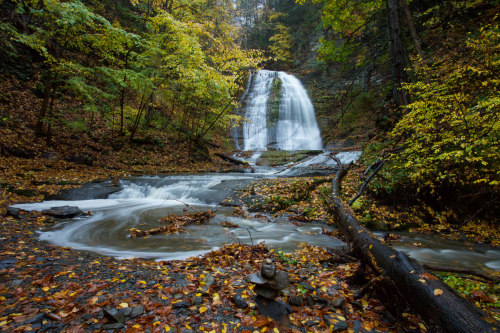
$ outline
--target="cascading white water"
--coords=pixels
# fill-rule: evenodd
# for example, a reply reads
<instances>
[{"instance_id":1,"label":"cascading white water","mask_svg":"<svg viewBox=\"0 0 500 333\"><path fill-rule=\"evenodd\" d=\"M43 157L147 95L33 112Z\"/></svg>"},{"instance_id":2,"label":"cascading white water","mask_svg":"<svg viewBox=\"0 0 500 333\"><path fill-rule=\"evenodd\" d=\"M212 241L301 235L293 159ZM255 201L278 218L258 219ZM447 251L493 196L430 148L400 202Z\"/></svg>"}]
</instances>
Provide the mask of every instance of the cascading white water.
<instances>
[{"instance_id":1,"label":"cascading white water","mask_svg":"<svg viewBox=\"0 0 500 333\"><path fill-rule=\"evenodd\" d=\"M297 78L284 72L277 72L265 70L261 70L250 76L252 83L247 89L248 96L245 111L245 116L248 121L244 124L243 129L244 150L254 150L263 151L270 147L282 150L322 150L322 143L319 129L317 124L313 105L305 89ZM281 94L279 100L279 113L276 125L268 123L269 101L274 79L281 80Z\"/></svg>"},{"instance_id":2,"label":"cascading white water","mask_svg":"<svg viewBox=\"0 0 500 333\"><path fill-rule=\"evenodd\" d=\"M279 115L276 132L277 148L283 150L294 150L305 149L318 150L322 149L322 142L319 129L317 124L313 105L306 91L299 80L294 76L283 72L279 72L278 77L282 82L282 92L280 100Z\"/></svg>"},{"instance_id":3,"label":"cascading white water","mask_svg":"<svg viewBox=\"0 0 500 333\"><path fill-rule=\"evenodd\" d=\"M245 110L245 116L248 120L244 125L243 130L244 150L266 150L268 141L267 124L267 103L271 89L272 83L275 76L275 72L264 70L262 70L253 75L248 79L254 81L254 84L252 85L248 94L248 101Z\"/></svg>"}]
</instances>

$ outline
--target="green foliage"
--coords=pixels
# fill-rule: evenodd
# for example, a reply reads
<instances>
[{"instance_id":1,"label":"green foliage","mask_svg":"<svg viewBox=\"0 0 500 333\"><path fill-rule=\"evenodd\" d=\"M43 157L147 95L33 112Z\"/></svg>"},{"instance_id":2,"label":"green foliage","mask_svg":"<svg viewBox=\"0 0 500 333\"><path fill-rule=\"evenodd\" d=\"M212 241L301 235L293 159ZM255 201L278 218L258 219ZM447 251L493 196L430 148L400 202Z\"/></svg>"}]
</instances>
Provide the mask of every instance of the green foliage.
<instances>
[{"instance_id":1,"label":"green foliage","mask_svg":"<svg viewBox=\"0 0 500 333\"><path fill-rule=\"evenodd\" d=\"M463 44L460 57L437 59L431 66L419 61L415 63L415 75L418 80L404 87L413 95L413 102L406 107L408 111L396 125L390 136L403 144L403 150L392 156L392 172L400 178L396 181L408 181L422 187L433 188L442 184L452 184L456 186L464 186L468 184L482 184L492 187L499 186L500 165L498 158L498 149L500 142L500 99L498 93L500 85L498 74L500 67L500 30L498 25L485 25L473 34L469 34ZM430 79L427 84L426 78Z\"/></svg>"},{"instance_id":2,"label":"green foliage","mask_svg":"<svg viewBox=\"0 0 500 333\"><path fill-rule=\"evenodd\" d=\"M369 48L365 46L361 46L361 40L363 37L376 29L373 25L374 17L384 10L385 6L385 2L381 0L376 0L362 1L358 0L354 1L332 0L328 1L318 0L314 0L311 2L322 4L321 13L322 22L325 29L331 29L337 38L333 39L324 37L320 40L322 45L318 51L320 56L323 60L339 62L346 62L356 53L355 62L359 64L363 63L365 54L369 52ZM299 0L298 3L305 3L305 1ZM360 46L364 49L360 51Z\"/></svg>"},{"instance_id":3,"label":"green foliage","mask_svg":"<svg viewBox=\"0 0 500 333\"><path fill-rule=\"evenodd\" d=\"M288 254L284 253L280 248L277 253L278 257L283 261L288 264L295 265L297 265L298 261L292 257Z\"/></svg>"},{"instance_id":4,"label":"green foliage","mask_svg":"<svg viewBox=\"0 0 500 333\"><path fill-rule=\"evenodd\" d=\"M271 43L269 47L272 55L276 61L280 61L286 64L292 62L292 52L293 42L290 30L290 28L277 20L281 18L287 14L281 13L275 13L270 16L270 21L275 23L273 29L274 33L269 40Z\"/></svg>"},{"instance_id":5,"label":"green foliage","mask_svg":"<svg viewBox=\"0 0 500 333\"><path fill-rule=\"evenodd\" d=\"M180 1L167 4L138 0L126 5L112 5L108 2L86 5L79 1L16 1L18 15L24 15L29 27L22 32L13 25L4 22L0 26L0 35L7 38L0 43L1 52L13 57L20 44L28 47L44 60L42 64L36 64L38 71L43 71L37 94L44 99L38 121L46 124L62 110L52 110L52 105L49 101L62 96L69 96L81 104L77 111L86 113L90 131L97 118L111 128L130 133L131 138L139 129L152 127L178 131L192 140L199 140L213 132L227 129L235 118L231 112L243 83L242 78L246 68L256 66L260 58L259 53L254 51L244 51L237 46L238 32L233 22L230 2ZM116 17L141 19L143 25L132 24L122 27ZM98 13L102 13L113 19L112 23ZM76 123L68 119L67 124Z\"/></svg>"}]
</instances>

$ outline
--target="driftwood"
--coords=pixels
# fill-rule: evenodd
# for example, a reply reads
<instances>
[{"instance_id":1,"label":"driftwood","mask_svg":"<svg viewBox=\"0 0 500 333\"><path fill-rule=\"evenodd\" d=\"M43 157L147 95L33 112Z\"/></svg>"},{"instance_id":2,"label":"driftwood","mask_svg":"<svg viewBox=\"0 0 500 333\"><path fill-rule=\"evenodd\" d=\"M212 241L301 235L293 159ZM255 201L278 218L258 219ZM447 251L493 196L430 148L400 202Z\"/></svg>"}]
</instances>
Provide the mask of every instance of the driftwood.
<instances>
[{"instance_id":1,"label":"driftwood","mask_svg":"<svg viewBox=\"0 0 500 333\"><path fill-rule=\"evenodd\" d=\"M140 230L133 228L129 229L130 235L132 239L140 237L144 237L163 233L168 234L177 233L183 231L183 226L191 224L203 224L208 222L215 215L213 210L209 210L209 211L193 213L186 213L186 215L180 216L172 214L165 217L161 219L161 223L168 223L168 224L155 228L147 230Z\"/></svg>"},{"instance_id":2,"label":"driftwood","mask_svg":"<svg viewBox=\"0 0 500 333\"><path fill-rule=\"evenodd\" d=\"M490 323L482 319L487 315L460 296L444 282L428 272L415 260L389 246L382 243L370 232L359 224L351 208L340 199L340 187L341 181L349 169L341 165L338 159L339 168L332 182L333 187L331 197L332 209L339 219L338 224L339 229L346 238L348 242L352 242L357 255L366 263L370 264L375 270L391 279L410 306L416 311L434 332L496 332L500 327L497 322Z\"/></svg>"}]
</instances>

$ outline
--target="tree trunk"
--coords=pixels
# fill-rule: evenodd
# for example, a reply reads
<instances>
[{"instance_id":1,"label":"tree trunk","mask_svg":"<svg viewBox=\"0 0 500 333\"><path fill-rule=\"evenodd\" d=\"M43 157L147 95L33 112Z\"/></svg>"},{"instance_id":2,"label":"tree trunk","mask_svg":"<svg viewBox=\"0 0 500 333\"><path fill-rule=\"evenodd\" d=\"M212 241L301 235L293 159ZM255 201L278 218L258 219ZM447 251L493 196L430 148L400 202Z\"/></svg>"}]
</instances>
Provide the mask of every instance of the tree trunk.
<instances>
[{"instance_id":1,"label":"tree trunk","mask_svg":"<svg viewBox=\"0 0 500 333\"><path fill-rule=\"evenodd\" d=\"M401 4L405 13L407 19L408 25L409 30L414 43L415 49L419 57L423 60L424 58L420 43L411 13L409 8L406 2L406 0L401 0Z\"/></svg>"},{"instance_id":2,"label":"tree trunk","mask_svg":"<svg viewBox=\"0 0 500 333\"><path fill-rule=\"evenodd\" d=\"M49 70L46 78L42 103L38 117L37 122L35 126L35 130L37 134L43 134L44 124L48 109L51 97L52 84L53 84L52 78L52 74Z\"/></svg>"},{"instance_id":3,"label":"tree trunk","mask_svg":"<svg viewBox=\"0 0 500 333\"><path fill-rule=\"evenodd\" d=\"M387 0L387 5L388 25L391 54L393 73L393 80L394 82L393 93L396 103L401 106L407 105L409 100L407 94L402 88L402 84L407 81L407 76L405 70L405 61L403 44L401 36L399 16L399 0Z\"/></svg>"},{"instance_id":4,"label":"tree trunk","mask_svg":"<svg viewBox=\"0 0 500 333\"><path fill-rule=\"evenodd\" d=\"M353 245L356 252L364 262L368 263L378 271L391 279L409 304L424 320L433 332L495 332L499 327L497 322L489 323L484 320L485 314L466 300L460 297L456 292L443 282L428 272L415 260L376 239L368 230L359 224L350 207L340 199L340 183L342 178L347 172L348 168L340 167L332 183L333 187L331 198L332 202L332 209L339 218L338 225L340 230Z\"/></svg>"},{"instance_id":5,"label":"tree trunk","mask_svg":"<svg viewBox=\"0 0 500 333\"><path fill-rule=\"evenodd\" d=\"M124 133L124 107L125 91L125 87L122 87L121 91L120 92L120 132L119 130L120 135L123 135Z\"/></svg>"}]
</instances>

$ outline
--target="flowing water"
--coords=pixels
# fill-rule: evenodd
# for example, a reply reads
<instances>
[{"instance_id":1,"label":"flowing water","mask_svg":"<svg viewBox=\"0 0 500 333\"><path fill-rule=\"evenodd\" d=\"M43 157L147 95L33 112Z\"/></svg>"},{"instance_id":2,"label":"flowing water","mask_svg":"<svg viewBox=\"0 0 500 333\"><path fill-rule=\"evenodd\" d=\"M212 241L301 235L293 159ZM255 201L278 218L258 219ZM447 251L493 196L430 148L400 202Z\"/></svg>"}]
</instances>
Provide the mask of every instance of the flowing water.
<instances>
[{"instance_id":1,"label":"flowing water","mask_svg":"<svg viewBox=\"0 0 500 333\"><path fill-rule=\"evenodd\" d=\"M245 94L246 98L245 115L247 121L243 127L244 151L264 151L271 147L280 150L322 150L322 143L319 129L317 124L313 105L306 91L299 80L295 76L282 72L277 72L265 70L260 70L251 76ZM281 89L277 119L271 120L275 116L269 115L270 110L269 99L273 84L277 80L281 81Z\"/></svg>"},{"instance_id":2,"label":"flowing water","mask_svg":"<svg viewBox=\"0 0 500 333\"><path fill-rule=\"evenodd\" d=\"M110 195L108 199L72 201L47 201L39 203L15 205L26 210L41 210L56 206L70 205L77 206L84 211L91 211L93 216L70 220L42 233L39 238L58 245L93 251L121 258L136 257L167 259L182 259L204 253L230 242L257 243L263 241L271 247L289 251L299 247L302 242L320 246L342 246L341 242L321 234L321 224L309 224L297 226L284 219L278 219L273 224L262 218L242 218L233 216L234 208L217 206L216 215L208 224L187 226L186 231L178 234L151 236L147 238L129 239L127 230L135 228L144 230L160 226L159 220L169 214L183 214L185 209L191 212L211 210L234 189L238 189L256 179L269 176L268 174L213 174L160 177L138 177L123 181L124 189L120 192ZM239 228L224 228L219 224L224 221L238 224Z\"/></svg>"},{"instance_id":3,"label":"flowing water","mask_svg":"<svg viewBox=\"0 0 500 333\"><path fill-rule=\"evenodd\" d=\"M314 245L339 248L345 245L340 241L321 234L321 227L332 228L319 224L304 224L298 226L283 218L275 219L272 223L262 218L245 218L233 216L234 208L217 206L216 215L208 224L187 226L184 233L166 235L161 235L132 239L128 236L130 227L144 230L160 226L159 220L169 214L183 214L185 210L193 212L215 208L220 201L230 193L258 179L277 176L270 173L256 173L254 174L215 174L157 177L141 177L131 178L123 181L124 189L120 192L110 195L108 199L69 201L48 201L37 203L15 205L19 208L38 211L52 207L66 205L77 206L84 211L91 211L93 215L63 222L48 230L40 233L40 239L45 240L57 245L92 251L120 258L140 257L170 260L187 258L205 253L220 247L225 243L238 242L253 244L263 241L270 247L290 251L299 247L304 242ZM482 249L470 250L461 242L447 241L435 236L407 234L403 234L401 240L394 242L394 246L424 263L487 270L500 270L500 251L496 249ZM224 228L219 224L224 221L238 224L239 228ZM415 242L421 243L420 247L414 247Z\"/></svg>"}]
</instances>

